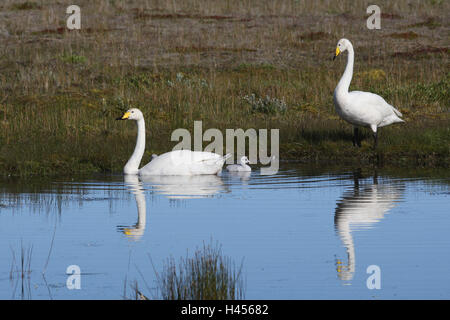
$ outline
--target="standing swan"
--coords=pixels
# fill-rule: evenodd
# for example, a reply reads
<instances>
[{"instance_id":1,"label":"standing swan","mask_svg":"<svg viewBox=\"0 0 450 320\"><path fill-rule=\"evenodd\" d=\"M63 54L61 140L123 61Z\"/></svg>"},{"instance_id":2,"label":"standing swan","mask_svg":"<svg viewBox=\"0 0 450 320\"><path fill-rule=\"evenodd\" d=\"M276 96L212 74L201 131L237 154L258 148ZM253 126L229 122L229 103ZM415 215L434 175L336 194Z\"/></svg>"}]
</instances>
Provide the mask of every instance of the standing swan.
<instances>
[{"instance_id":1,"label":"standing swan","mask_svg":"<svg viewBox=\"0 0 450 320\"><path fill-rule=\"evenodd\" d=\"M341 118L354 125L354 130L353 145L361 146L361 142L358 136L358 126L370 127L374 135L374 149L377 145L377 128L400 122L404 122L400 117L403 115L397 109L386 102L381 96L368 92L355 91L349 92L349 87L352 79L354 60L354 52L353 47L350 41L346 39L340 39L336 48L336 52L333 61L341 52L348 51L347 65L343 74L334 92L333 98L336 111Z\"/></svg>"},{"instance_id":2,"label":"standing swan","mask_svg":"<svg viewBox=\"0 0 450 320\"><path fill-rule=\"evenodd\" d=\"M124 113L122 117L117 118L116 120L132 120L136 121L138 130L137 137L136 146L132 155L124 167L124 174L138 174L142 176L151 175L192 175L217 174L220 172L225 161L230 155L221 156L215 153L186 150L177 150L165 153L156 157L153 157L151 162L139 169L139 166L145 150L145 124L143 114L139 109L133 108Z\"/></svg>"}]
</instances>

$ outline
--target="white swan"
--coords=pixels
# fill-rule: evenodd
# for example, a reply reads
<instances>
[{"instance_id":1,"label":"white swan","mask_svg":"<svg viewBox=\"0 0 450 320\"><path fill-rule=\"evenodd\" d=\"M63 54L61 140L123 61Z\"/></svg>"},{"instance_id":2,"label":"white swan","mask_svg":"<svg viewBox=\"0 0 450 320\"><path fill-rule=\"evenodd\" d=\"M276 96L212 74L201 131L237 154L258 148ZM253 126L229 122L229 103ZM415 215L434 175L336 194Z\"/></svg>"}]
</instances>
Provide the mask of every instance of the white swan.
<instances>
[{"instance_id":1,"label":"white swan","mask_svg":"<svg viewBox=\"0 0 450 320\"><path fill-rule=\"evenodd\" d=\"M381 96L368 92L355 91L349 92L349 87L352 79L354 60L354 52L353 47L350 41L346 39L340 39L336 48L336 52L333 61L341 52L348 51L347 65L343 74L334 92L334 103L336 111L341 118L354 125L354 131L353 144L360 147L361 143L358 137L358 126L370 127L374 135L374 148L377 144L377 128L400 122L404 122L400 117L403 115L397 109L386 102Z\"/></svg>"},{"instance_id":2,"label":"white swan","mask_svg":"<svg viewBox=\"0 0 450 320\"><path fill-rule=\"evenodd\" d=\"M227 170L231 172L249 172L251 171L251 167L247 164L251 162L249 160L246 156L242 156L240 160L240 164L235 164L229 165L227 166Z\"/></svg>"},{"instance_id":3,"label":"white swan","mask_svg":"<svg viewBox=\"0 0 450 320\"><path fill-rule=\"evenodd\" d=\"M140 169L139 166L145 150L145 122L142 112L138 109L132 108L115 120L132 120L136 121L138 130L136 145L133 153L124 168L124 174L138 174L142 176L149 175L192 175L217 174L221 171L225 160L231 156L231 154L221 156L215 153L186 150L177 150L165 153L156 157L152 157L152 161Z\"/></svg>"}]
</instances>

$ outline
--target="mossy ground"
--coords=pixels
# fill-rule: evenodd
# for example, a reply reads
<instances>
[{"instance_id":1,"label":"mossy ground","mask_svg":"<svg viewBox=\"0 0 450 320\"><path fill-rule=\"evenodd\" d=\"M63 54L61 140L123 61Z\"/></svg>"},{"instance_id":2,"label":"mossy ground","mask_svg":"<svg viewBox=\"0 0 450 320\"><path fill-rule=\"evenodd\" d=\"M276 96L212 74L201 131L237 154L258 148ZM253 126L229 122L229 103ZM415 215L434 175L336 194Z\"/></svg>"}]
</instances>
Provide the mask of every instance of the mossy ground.
<instances>
[{"instance_id":1,"label":"mossy ground","mask_svg":"<svg viewBox=\"0 0 450 320\"><path fill-rule=\"evenodd\" d=\"M159 1L78 1L82 11L82 29L78 32L65 30L66 4L43 0L38 2L7 1L1 4L0 39L0 171L2 175L43 175L103 172L119 172L133 150L136 132L133 124L113 120L129 107L139 107L146 117L148 146L143 162L149 161L151 154L169 151L177 143L170 141L171 132L177 128L193 129L193 121L203 120L203 128L280 129L280 159L329 164L373 164L381 166L447 167L450 159L449 28L449 3L444 1L399 1L382 3L382 30L366 29L365 1L312 2L308 1L189 1L164 3ZM355 69L351 90L371 91L380 94L404 114L405 123L381 129L378 149L373 152L371 134L365 129L362 149L352 147L352 127L338 118L334 110L332 94L345 66L345 57L331 62L336 42L345 36L353 42L356 54ZM245 97L252 95L270 101L261 108L253 106ZM283 108L276 104L280 101L286 104Z\"/></svg>"}]
</instances>

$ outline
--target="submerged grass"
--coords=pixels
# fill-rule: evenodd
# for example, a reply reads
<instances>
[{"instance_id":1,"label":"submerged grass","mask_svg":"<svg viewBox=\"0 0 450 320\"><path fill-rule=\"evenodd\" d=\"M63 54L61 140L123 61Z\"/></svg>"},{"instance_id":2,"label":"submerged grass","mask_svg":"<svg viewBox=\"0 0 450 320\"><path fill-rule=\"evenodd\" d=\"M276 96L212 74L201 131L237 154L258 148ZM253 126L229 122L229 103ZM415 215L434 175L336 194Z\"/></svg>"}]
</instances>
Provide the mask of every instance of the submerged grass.
<instances>
[{"instance_id":1,"label":"submerged grass","mask_svg":"<svg viewBox=\"0 0 450 320\"><path fill-rule=\"evenodd\" d=\"M399 1L383 5L383 30L369 32L365 25L365 1L314 2L304 1L264 1L232 2L194 0L171 4L158 1L96 2L82 1L78 4L83 8L83 23L81 32L43 32L47 30L65 30L64 6L44 0L16 6L14 1L6 1L0 8L7 13L0 25L0 174L5 175L46 175L120 171L134 148L135 125L113 121L125 108L139 107L146 117L148 146L143 161L149 161L151 154L169 151L177 142L170 142L171 131L181 127L193 131L193 121L203 120L203 129L272 128L280 129L280 158L308 162L354 164L367 163L402 166L448 166L450 158L450 141L448 45L440 35L449 33L448 2ZM352 127L339 119L334 110L332 94L345 66L345 58L332 63L331 58L337 40L345 36L354 42L356 55L355 70L351 90L363 90L378 93L403 112L406 123L381 129L379 150L372 152L370 132L364 131L365 138L362 149L354 149L351 141Z\"/></svg>"}]
</instances>

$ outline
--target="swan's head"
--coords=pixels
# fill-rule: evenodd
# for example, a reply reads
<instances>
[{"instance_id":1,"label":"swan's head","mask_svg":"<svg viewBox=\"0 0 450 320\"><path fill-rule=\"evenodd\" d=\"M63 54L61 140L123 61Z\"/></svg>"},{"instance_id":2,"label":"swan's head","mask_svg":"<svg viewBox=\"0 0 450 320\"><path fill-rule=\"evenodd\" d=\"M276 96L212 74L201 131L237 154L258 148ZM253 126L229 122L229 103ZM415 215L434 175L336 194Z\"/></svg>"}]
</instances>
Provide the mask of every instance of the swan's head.
<instances>
[{"instance_id":1,"label":"swan's head","mask_svg":"<svg viewBox=\"0 0 450 320\"><path fill-rule=\"evenodd\" d=\"M240 160L241 164L248 164L250 163L249 159L245 156L242 156Z\"/></svg>"},{"instance_id":2,"label":"swan's head","mask_svg":"<svg viewBox=\"0 0 450 320\"><path fill-rule=\"evenodd\" d=\"M340 39L337 44L335 54L333 58L333 60L341 53L347 50L352 47L352 45L350 41L344 38L342 39Z\"/></svg>"},{"instance_id":3,"label":"swan's head","mask_svg":"<svg viewBox=\"0 0 450 320\"><path fill-rule=\"evenodd\" d=\"M115 120L133 120L137 121L138 120L143 119L143 114L140 110L136 108L132 108L127 111L120 117Z\"/></svg>"}]
</instances>

